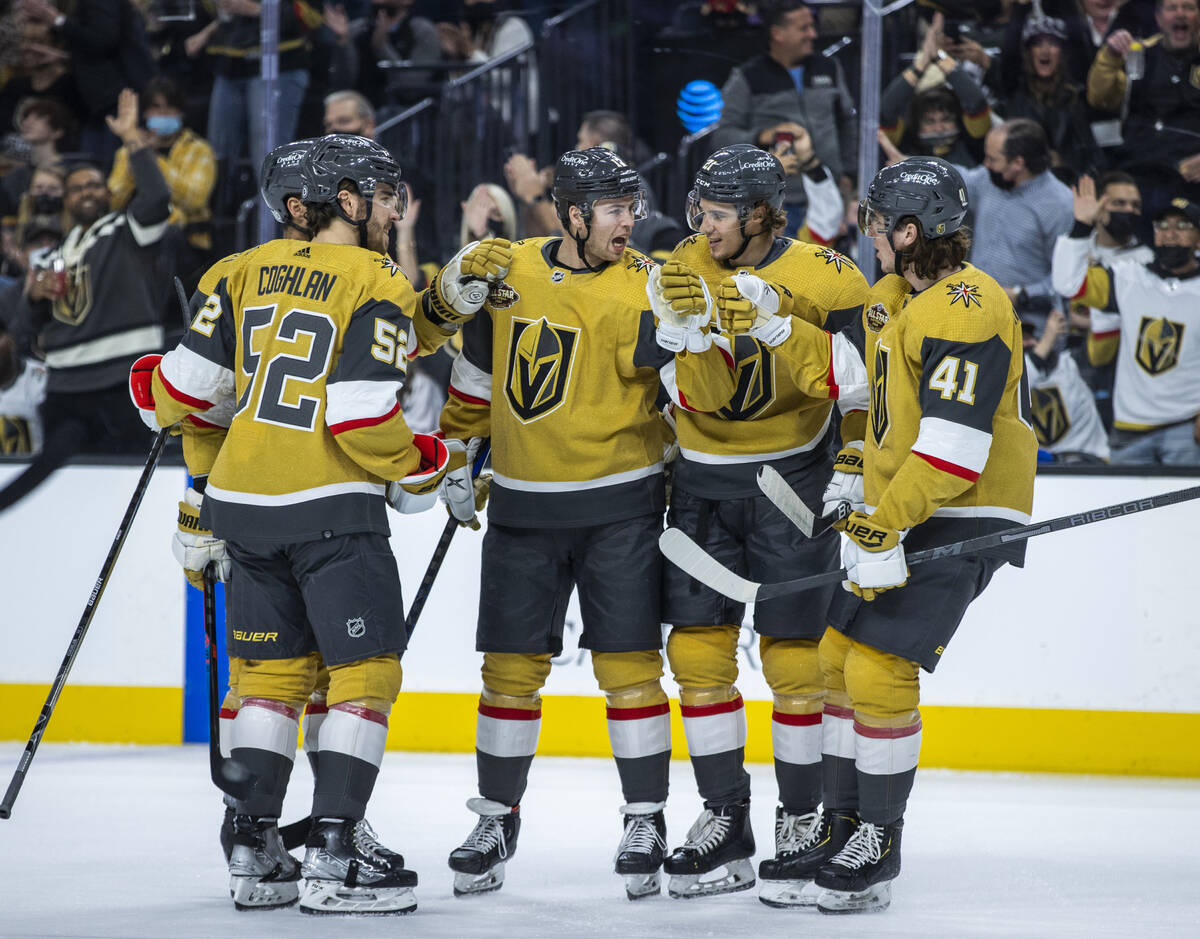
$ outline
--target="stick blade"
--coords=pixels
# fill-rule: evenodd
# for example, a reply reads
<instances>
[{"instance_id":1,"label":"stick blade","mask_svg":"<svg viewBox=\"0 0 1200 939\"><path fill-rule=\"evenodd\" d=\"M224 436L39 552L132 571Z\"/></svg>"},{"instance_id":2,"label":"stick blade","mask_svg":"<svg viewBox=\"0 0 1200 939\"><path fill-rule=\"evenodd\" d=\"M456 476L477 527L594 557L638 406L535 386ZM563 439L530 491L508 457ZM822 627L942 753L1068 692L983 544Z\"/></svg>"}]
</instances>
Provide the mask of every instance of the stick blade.
<instances>
[{"instance_id":1,"label":"stick blade","mask_svg":"<svg viewBox=\"0 0 1200 939\"><path fill-rule=\"evenodd\" d=\"M214 784L222 791L237 800L245 800L250 794L257 778L240 762L231 758L223 758L218 754L210 755L211 778Z\"/></svg>"},{"instance_id":2,"label":"stick blade","mask_svg":"<svg viewBox=\"0 0 1200 939\"><path fill-rule=\"evenodd\" d=\"M817 530L817 521L814 514L775 468L765 464L759 468L757 479L760 490L806 537L812 538Z\"/></svg>"},{"instance_id":3,"label":"stick blade","mask_svg":"<svg viewBox=\"0 0 1200 939\"><path fill-rule=\"evenodd\" d=\"M660 550L667 559L697 580L721 594L742 603L754 602L760 585L742 577L725 567L707 553L684 532L674 528L667 528L659 538Z\"/></svg>"}]
</instances>

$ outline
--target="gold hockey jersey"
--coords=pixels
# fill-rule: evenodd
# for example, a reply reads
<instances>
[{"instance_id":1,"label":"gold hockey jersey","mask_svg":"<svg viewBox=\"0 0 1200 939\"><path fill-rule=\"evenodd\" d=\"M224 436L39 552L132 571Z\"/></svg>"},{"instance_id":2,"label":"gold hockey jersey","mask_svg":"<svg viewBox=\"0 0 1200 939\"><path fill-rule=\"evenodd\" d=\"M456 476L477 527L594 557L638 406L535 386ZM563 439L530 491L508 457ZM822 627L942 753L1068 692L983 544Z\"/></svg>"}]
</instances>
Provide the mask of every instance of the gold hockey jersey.
<instances>
[{"instance_id":1,"label":"gold hockey jersey","mask_svg":"<svg viewBox=\"0 0 1200 939\"><path fill-rule=\"evenodd\" d=\"M157 421L164 427L183 419L186 436L228 428L214 461L209 447L185 451L193 474L210 468L203 513L217 535L243 542L293 542L352 532L389 533L383 496L386 481L402 478L421 462L397 401L410 357L434 350L450 337L423 318L407 278L390 259L355 246L275 240L217 263L201 282L211 290L179 346L165 356L153 379Z\"/></svg>"},{"instance_id":2,"label":"gold hockey jersey","mask_svg":"<svg viewBox=\"0 0 1200 939\"><path fill-rule=\"evenodd\" d=\"M839 331L856 329L869 287L854 263L831 248L776 237L764 260L755 267L731 267L712 259L706 236L696 234L679 243L672 256L697 272L714 292L718 282L742 269L787 289L793 300L793 331L788 340L773 349L747 335L717 339L729 355L735 378L734 394L717 409L704 409L696 404L700 389L685 374L677 375L676 416L680 453L675 472L675 485L702 497L716 499L758 495L757 468L768 461L788 479L815 464L831 464L825 438L833 418L833 403L836 399L843 413L866 409L865 376L861 352ZM706 377L693 372L690 378L702 380Z\"/></svg>"},{"instance_id":3,"label":"gold hockey jersey","mask_svg":"<svg viewBox=\"0 0 1200 939\"><path fill-rule=\"evenodd\" d=\"M864 453L864 486L867 505L881 524L906 530L935 517L983 521L1003 527L1029 522L1037 455L1019 321L1006 294L992 278L969 264L915 295L903 277L888 274L873 287L864 316L870 403Z\"/></svg>"},{"instance_id":4,"label":"gold hockey jersey","mask_svg":"<svg viewBox=\"0 0 1200 939\"><path fill-rule=\"evenodd\" d=\"M572 270L556 262L561 237L527 239L514 244L512 265L506 279L492 287L483 309L463 330L463 349L454 366L440 426L449 438L491 437L494 477L488 509L489 521L507 526L556 528L600 524L663 511L663 450L668 431L656 408L661 369L673 360L657 343L646 291L647 277L655 262L631 249L597 271Z\"/></svg>"}]
</instances>

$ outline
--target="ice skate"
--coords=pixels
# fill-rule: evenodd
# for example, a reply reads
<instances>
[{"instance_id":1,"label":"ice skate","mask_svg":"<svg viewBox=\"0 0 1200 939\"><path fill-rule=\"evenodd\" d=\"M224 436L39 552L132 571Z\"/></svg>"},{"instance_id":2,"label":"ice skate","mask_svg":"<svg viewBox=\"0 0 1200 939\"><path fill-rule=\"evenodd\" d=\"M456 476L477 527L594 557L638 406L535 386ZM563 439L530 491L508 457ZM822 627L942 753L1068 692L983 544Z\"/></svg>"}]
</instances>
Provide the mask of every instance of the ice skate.
<instances>
[{"instance_id":1,"label":"ice skate","mask_svg":"<svg viewBox=\"0 0 1200 939\"><path fill-rule=\"evenodd\" d=\"M460 847L451 852L448 865L455 871L454 893L457 897L497 891L502 886L506 860L515 853L520 825L519 806L512 806L482 798L468 799L467 807L480 816L479 821Z\"/></svg>"},{"instance_id":2,"label":"ice skate","mask_svg":"<svg viewBox=\"0 0 1200 939\"><path fill-rule=\"evenodd\" d=\"M822 913L843 913L876 912L886 910L891 902L891 881L900 873L900 845L903 823L902 819L887 825L861 822L843 849L818 871L814 882L821 890L817 905Z\"/></svg>"},{"instance_id":3,"label":"ice skate","mask_svg":"<svg viewBox=\"0 0 1200 939\"><path fill-rule=\"evenodd\" d=\"M661 890L661 869L666 848L665 835L664 802L624 804L620 809L624 819L624 830L614 861L616 873L623 875L628 899L633 900L659 894Z\"/></svg>"},{"instance_id":4,"label":"ice skate","mask_svg":"<svg viewBox=\"0 0 1200 939\"><path fill-rule=\"evenodd\" d=\"M219 840L226 863L230 861L233 845L233 822L235 811L233 807L225 804L222 822L219 829Z\"/></svg>"},{"instance_id":5,"label":"ice skate","mask_svg":"<svg viewBox=\"0 0 1200 939\"><path fill-rule=\"evenodd\" d=\"M283 847L275 818L256 818L246 815L235 815L232 820L232 841L228 867L230 875L230 894L238 910L264 909L289 906L297 901L299 894L300 865Z\"/></svg>"},{"instance_id":6,"label":"ice skate","mask_svg":"<svg viewBox=\"0 0 1200 939\"><path fill-rule=\"evenodd\" d=\"M306 881L300 904L301 912L313 914L404 914L416 909L417 902L412 890L418 883L417 873L403 868L400 854L387 852L399 864L380 857L376 850L381 847L368 826L364 830L361 822L338 818L316 818L307 840L305 857L301 870Z\"/></svg>"},{"instance_id":7,"label":"ice skate","mask_svg":"<svg viewBox=\"0 0 1200 939\"><path fill-rule=\"evenodd\" d=\"M754 870L748 859L753 855L755 847L749 814L749 800L705 809L689 831L685 843L665 858L664 869L669 875L668 894L677 898L690 898L716 895L749 889L755 885Z\"/></svg>"},{"instance_id":8,"label":"ice skate","mask_svg":"<svg viewBox=\"0 0 1200 939\"><path fill-rule=\"evenodd\" d=\"M858 820L850 816L839 814L826 814L816 811L799 815L788 813L780 806L776 808L776 857L761 861L759 868L759 898L766 905L785 908L792 907L815 906L821 890L813 883L818 869L843 847L855 829Z\"/></svg>"}]
</instances>

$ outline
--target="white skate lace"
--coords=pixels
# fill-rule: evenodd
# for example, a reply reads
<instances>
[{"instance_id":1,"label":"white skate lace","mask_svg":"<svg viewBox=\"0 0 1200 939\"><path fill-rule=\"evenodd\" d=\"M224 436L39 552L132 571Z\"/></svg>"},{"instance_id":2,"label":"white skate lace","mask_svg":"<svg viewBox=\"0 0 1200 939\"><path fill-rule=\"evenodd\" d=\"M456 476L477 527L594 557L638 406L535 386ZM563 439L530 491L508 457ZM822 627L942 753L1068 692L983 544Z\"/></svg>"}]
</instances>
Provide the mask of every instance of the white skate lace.
<instances>
[{"instance_id":1,"label":"white skate lace","mask_svg":"<svg viewBox=\"0 0 1200 939\"><path fill-rule=\"evenodd\" d=\"M801 815L784 814L777 837L777 854L799 853L807 850L815 844L819 835L821 815L818 811Z\"/></svg>"},{"instance_id":2,"label":"white skate lace","mask_svg":"<svg viewBox=\"0 0 1200 939\"><path fill-rule=\"evenodd\" d=\"M368 821L361 819L355 825L352 832L352 840L357 850L366 855L382 858L386 855L394 853L382 845L377 834Z\"/></svg>"},{"instance_id":3,"label":"white skate lace","mask_svg":"<svg viewBox=\"0 0 1200 939\"><path fill-rule=\"evenodd\" d=\"M845 846L835 857L831 863L852 869L858 869L867 864L879 861L882 855L882 847L880 839L883 827L867 822L862 822Z\"/></svg>"},{"instance_id":4,"label":"white skate lace","mask_svg":"<svg viewBox=\"0 0 1200 939\"><path fill-rule=\"evenodd\" d=\"M495 846L499 846L499 858L507 858L507 845L502 823L499 817L491 816L482 816L461 847L465 849L478 851L485 854Z\"/></svg>"},{"instance_id":5,"label":"white skate lace","mask_svg":"<svg viewBox=\"0 0 1200 939\"><path fill-rule=\"evenodd\" d=\"M683 848L696 850L701 854L707 854L723 842L732 822L729 817L715 815L711 810L705 809L688 832Z\"/></svg>"},{"instance_id":6,"label":"white skate lace","mask_svg":"<svg viewBox=\"0 0 1200 939\"><path fill-rule=\"evenodd\" d=\"M666 844L651 816L647 815L637 816L629 816L620 844L617 849L617 855L627 852L639 853L649 855L658 847L665 850Z\"/></svg>"}]
</instances>

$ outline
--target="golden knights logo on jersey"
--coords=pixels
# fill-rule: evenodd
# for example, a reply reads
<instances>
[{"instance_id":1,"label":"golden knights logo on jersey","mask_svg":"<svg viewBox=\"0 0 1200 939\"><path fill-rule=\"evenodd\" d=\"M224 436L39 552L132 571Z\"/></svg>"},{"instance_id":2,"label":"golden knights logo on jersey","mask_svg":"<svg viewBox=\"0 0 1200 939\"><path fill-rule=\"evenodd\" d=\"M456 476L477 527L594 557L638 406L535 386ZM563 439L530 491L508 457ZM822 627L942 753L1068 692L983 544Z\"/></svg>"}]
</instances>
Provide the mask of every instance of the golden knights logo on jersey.
<instances>
[{"instance_id":1,"label":"golden knights logo on jersey","mask_svg":"<svg viewBox=\"0 0 1200 939\"><path fill-rule=\"evenodd\" d=\"M1063 439L1071 425L1061 390L1057 386L1031 387L1032 423L1039 445L1050 446Z\"/></svg>"},{"instance_id":2,"label":"golden knights logo on jersey","mask_svg":"<svg viewBox=\"0 0 1200 939\"><path fill-rule=\"evenodd\" d=\"M62 298L54 300L52 304L52 313L55 319L72 326L80 324L88 315L93 305L93 298L89 265L80 265L67 273L66 292Z\"/></svg>"},{"instance_id":3,"label":"golden knights logo on jersey","mask_svg":"<svg viewBox=\"0 0 1200 939\"><path fill-rule=\"evenodd\" d=\"M1152 376L1161 374L1173 368L1178 364L1185 324L1168 320L1165 316L1155 319L1143 317L1139 325L1135 358L1140 367Z\"/></svg>"},{"instance_id":4,"label":"golden knights logo on jersey","mask_svg":"<svg viewBox=\"0 0 1200 939\"><path fill-rule=\"evenodd\" d=\"M887 402L887 380L890 349L878 342L875 348L874 374L871 382L869 411L872 435L877 446L881 445L888 431L890 424Z\"/></svg>"},{"instance_id":5,"label":"golden knights logo on jersey","mask_svg":"<svg viewBox=\"0 0 1200 939\"><path fill-rule=\"evenodd\" d=\"M747 336L737 336L733 344L736 360L736 390L729 404L718 411L721 416L730 420L747 420L752 419L770 405L775 398L774 361L769 349L757 340Z\"/></svg>"},{"instance_id":6,"label":"golden knights logo on jersey","mask_svg":"<svg viewBox=\"0 0 1200 939\"><path fill-rule=\"evenodd\" d=\"M564 402L580 330L549 323L544 317L536 321L513 318L511 327L505 386L505 393L514 414L524 423L532 422L550 413Z\"/></svg>"},{"instance_id":7,"label":"golden knights logo on jersey","mask_svg":"<svg viewBox=\"0 0 1200 939\"><path fill-rule=\"evenodd\" d=\"M20 417L0 415L0 453L5 455L28 454L32 452L32 436L30 426L27 420Z\"/></svg>"}]
</instances>

